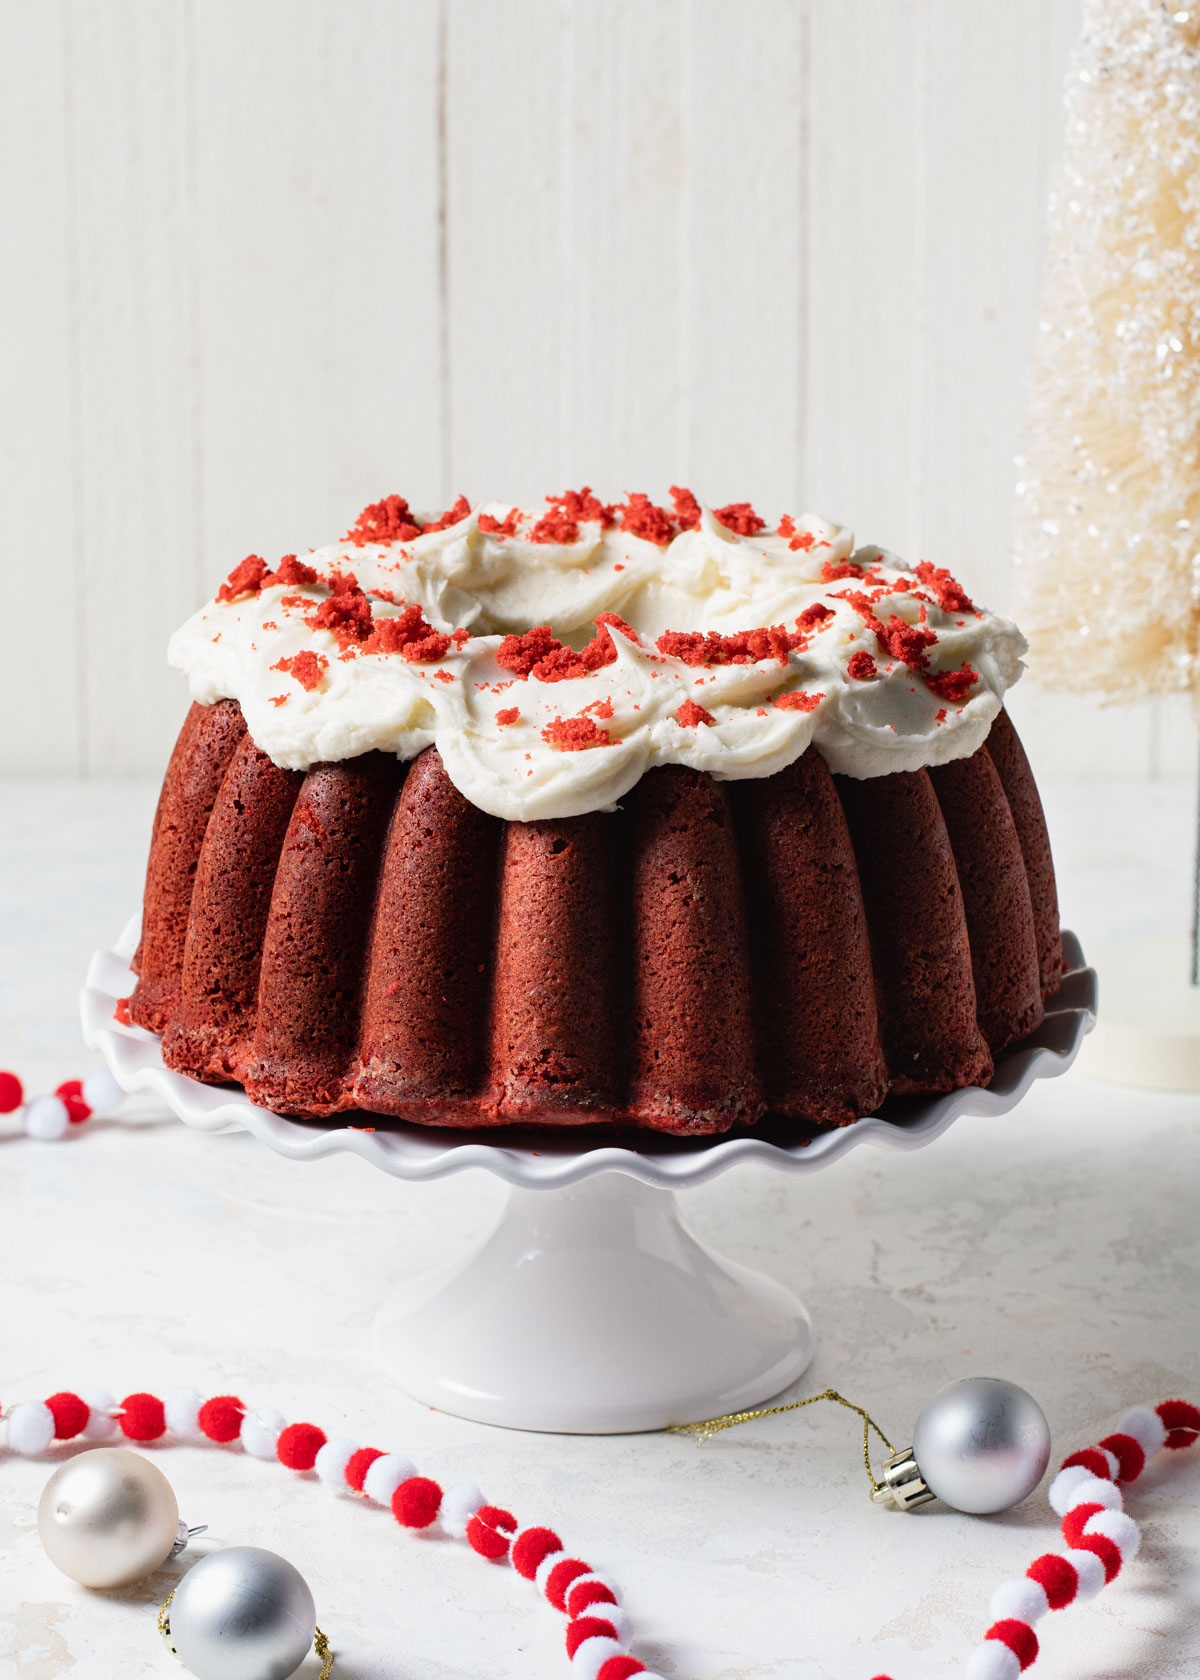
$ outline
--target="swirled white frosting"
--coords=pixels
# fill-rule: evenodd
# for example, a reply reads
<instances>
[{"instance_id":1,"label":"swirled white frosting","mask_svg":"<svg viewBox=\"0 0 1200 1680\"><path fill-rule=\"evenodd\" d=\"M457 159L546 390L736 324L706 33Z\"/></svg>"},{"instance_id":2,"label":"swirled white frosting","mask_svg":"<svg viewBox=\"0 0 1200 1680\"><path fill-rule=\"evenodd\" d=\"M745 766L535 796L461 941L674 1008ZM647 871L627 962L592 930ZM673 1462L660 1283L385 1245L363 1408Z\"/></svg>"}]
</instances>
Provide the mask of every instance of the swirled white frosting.
<instances>
[{"instance_id":1,"label":"swirled white frosting","mask_svg":"<svg viewBox=\"0 0 1200 1680\"><path fill-rule=\"evenodd\" d=\"M206 604L172 638L168 653L198 701L238 700L254 742L278 765L296 770L381 749L408 760L435 743L458 790L481 809L507 820L561 817L613 807L651 765L678 762L729 779L767 776L790 764L814 741L832 769L858 779L926 767L969 755L983 743L1007 687L1020 675L1026 643L1014 624L961 601L877 547L854 550L851 533L811 514L783 524L784 533L736 534L707 510L663 547L600 520L581 523L573 543L533 542L529 534L545 507L520 515L515 536L480 529L479 514L500 523L512 510L493 502L444 529L405 541L333 544L303 557L319 576L314 584L273 584ZM461 633L432 659L378 651L310 623L331 593L326 580L337 571L354 573L378 625L410 603L419 605L433 631ZM563 642L580 648L602 611L619 613L631 632L609 628L616 657L586 674L553 681L518 674L496 661L504 637L548 623ZM796 644L779 656L742 662L690 663L656 645L663 632L735 632L782 625ZM899 621L923 632L907 661L889 651ZM286 663L303 654L320 656L300 668L308 688ZM813 606L829 614L802 630L796 624Z\"/></svg>"}]
</instances>

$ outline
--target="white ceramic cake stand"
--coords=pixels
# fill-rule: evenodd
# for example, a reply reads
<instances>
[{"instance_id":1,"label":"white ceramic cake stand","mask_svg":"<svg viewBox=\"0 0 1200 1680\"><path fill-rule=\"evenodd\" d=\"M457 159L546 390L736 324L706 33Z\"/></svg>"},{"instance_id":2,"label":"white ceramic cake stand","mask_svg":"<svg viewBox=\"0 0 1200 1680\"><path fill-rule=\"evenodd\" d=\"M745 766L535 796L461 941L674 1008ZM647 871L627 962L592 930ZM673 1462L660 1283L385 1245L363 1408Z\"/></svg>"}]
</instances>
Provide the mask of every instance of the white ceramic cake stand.
<instances>
[{"instance_id":1,"label":"white ceramic cake stand","mask_svg":"<svg viewBox=\"0 0 1200 1680\"><path fill-rule=\"evenodd\" d=\"M282 1118L251 1104L240 1088L205 1086L163 1067L158 1037L114 1021L116 1002L134 987L129 962L139 931L135 920L113 950L94 955L81 999L84 1036L127 1091L152 1090L189 1126L212 1132L244 1128L277 1153L304 1161L346 1150L398 1178L421 1181L482 1167L512 1186L496 1230L464 1260L414 1280L383 1307L375 1329L375 1354L407 1392L421 1402L476 1421L540 1431L607 1433L645 1430L750 1407L779 1392L802 1373L812 1357L812 1333L805 1307L781 1284L706 1250L682 1224L674 1193L748 1161L802 1174L823 1168L860 1144L905 1150L932 1143L962 1114L995 1115L1015 1106L1034 1079L1065 1072L1095 1020L1097 984L1073 935L1063 936L1069 974L1041 1029L999 1059L992 1086L888 1106L883 1114L822 1134L782 1126L724 1138L679 1140L648 1134L490 1133L375 1122L376 1130L321 1126Z\"/></svg>"}]
</instances>

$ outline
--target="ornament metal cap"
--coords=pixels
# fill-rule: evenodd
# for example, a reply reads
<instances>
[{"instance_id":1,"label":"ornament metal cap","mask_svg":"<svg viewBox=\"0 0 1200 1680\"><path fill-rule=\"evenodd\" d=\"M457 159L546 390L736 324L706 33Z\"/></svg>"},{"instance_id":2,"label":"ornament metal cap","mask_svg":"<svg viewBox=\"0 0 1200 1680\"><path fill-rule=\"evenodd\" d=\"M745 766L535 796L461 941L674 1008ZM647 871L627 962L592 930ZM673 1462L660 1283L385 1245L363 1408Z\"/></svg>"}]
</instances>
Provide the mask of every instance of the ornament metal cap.
<instances>
[{"instance_id":1,"label":"ornament metal cap","mask_svg":"<svg viewBox=\"0 0 1200 1680\"><path fill-rule=\"evenodd\" d=\"M907 1511L934 1500L936 1496L924 1481L911 1446L896 1453L884 1462L882 1469L882 1484L872 1496L877 1503L892 1503L899 1509Z\"/></svg>"}]
</instances>

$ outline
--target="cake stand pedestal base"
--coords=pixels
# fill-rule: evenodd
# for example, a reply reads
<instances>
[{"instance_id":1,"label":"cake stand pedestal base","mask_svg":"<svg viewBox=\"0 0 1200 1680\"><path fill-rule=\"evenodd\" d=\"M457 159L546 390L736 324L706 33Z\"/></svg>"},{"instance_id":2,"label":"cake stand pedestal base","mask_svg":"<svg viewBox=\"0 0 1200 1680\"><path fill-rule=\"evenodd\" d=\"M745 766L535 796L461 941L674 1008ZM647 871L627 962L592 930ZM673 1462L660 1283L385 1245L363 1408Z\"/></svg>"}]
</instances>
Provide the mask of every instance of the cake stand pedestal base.
<instances>
[{"instance_id":1,"label":"cake stand pedestal base","mask_svg":"<svg viewBox=\"0 0 1200 1680\"><path fill-rule=\"evenodd\" d=\"M783 1285L710 1252L682 1224L674 1193L609 1170L556 1191L513 1189L496 1228L468 1258L410 1282L385 1306L375 1325L375 1354L405 1390L419 1401L472 1420L528 1430L575 1433L614 1433L649 1430L751 1407L778 1393L802 1373L812 1357L812 1334L806 1310Z\"/></svg>"}]
</instances>

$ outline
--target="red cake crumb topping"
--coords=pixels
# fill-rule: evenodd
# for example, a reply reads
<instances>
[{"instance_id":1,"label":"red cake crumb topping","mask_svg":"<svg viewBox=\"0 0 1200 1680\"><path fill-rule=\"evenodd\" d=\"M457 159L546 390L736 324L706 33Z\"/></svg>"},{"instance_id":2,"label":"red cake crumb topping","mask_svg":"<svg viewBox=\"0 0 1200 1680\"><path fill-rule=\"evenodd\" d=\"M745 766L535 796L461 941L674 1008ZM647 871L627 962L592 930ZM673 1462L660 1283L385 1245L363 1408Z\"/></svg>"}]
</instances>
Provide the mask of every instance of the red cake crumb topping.
<instances>
[{"instance_id":1,"label":"red cake crumb topping","mask_svg":"<svg viewBox=\"0 0 1200 1680\"><path fill-rule=\"evenodd\" d=\"M786 664L789 651L800 645L803 637L789 632L782 626L772 626L725 635L715 632L665 632L657 639L656 646L662 654L679 659L692 667L750 663L771 658L777 659L780 664Z\"/></svg>"},{"instance_id":2,"label":"red cake crumb topping","mask_svg":"<svg viewBox=\"0 0 1200 1680\"><path fill-rule=\"evenodd\" d=\"M496 652L497 663L523 678L532 676L545 683L584 677L616 661L617 649L607 628L611 625L636 641L636 632L616 613L604 612L595 619L596 635L578 652L558 642L548 626L538 626L520 636L511 635L504 638Z\"/></svg>"},{"instance_id":3,"label":"red cake crumb topping","mask_svg":"<svg viewBox=\"0 0 1200 1680\"><path fill-rule=\"evenodd\" d=\"M612 701L608 697L593 702L582 708L580 716L594 715L597 719L606 721L612 719L614 712Z\"/></svg>"},{"instance_id":4,"label":"red cake crumb topping","mask_svg":"<svg viewBox=\"0 0 1200 1680\"><path fill-rule=\"evenodd\" d=\"M816 539L811 532L798 532L793 519L790 515L784 515L780 521L776 534L789 539L789 548L793 551L807 551L813 548Z\"/></svg>"},{"instance_id":5,"label":"red cake crumb topping","mask_svg":"<svg viewBox=\"0 0 1200 1680\"><path fill-rule=\"evenodd\" d=\"M294 553L282 557L276 569L265 576L262 581L262 588L277 585L293 587L316 584L319 575L315 569L300 561Z\"/></svg>"},{"instance_id":6,"label":"red cake crumb topping","mask_svg":"<svg viewBox=\"0 0 1200 1680\"><path fill-rule=\"evenodd\" d=\"M520 714L519 707L510 707L496 711L495 720L500 727L505 727L513 724L518 721Z\"/></svg>"},{"instance_id":7,"label":"red cake crumb topping","mask_svg":"<svg viewBox=\"0 0 1200 1680\"><path fill-rule=\"evenodd\" d=\"M678 486L671 486L670 491L676 520L682 530L698 528L701 520L701 510L698 501L689 489Z\"/></svg>"},{"instance_id":8,"label":"red cake crumb topping","mask_svg":"<svg viewBox=\"0 0 1200 1680\"><path fill-rule=\"evenodd\" d=\"M820 603L815 603L802 611L795 621L798 629L801 633L810 632L834 616L833 610Z\"/></svg>"},{"instance_id":9,"label":"red cake crumb topping","mask_svg":"<svg viewBox=\"0 0 1200 1680\"><path fill-rule=\"evenodd\" d=\"M602 502L592 494L591 487L585 486L579 491L567 491L559 495L546 498L550 505L559 508L568 519L578 522L598 521L607 528L614 523L615 508Z\"/></svg>"},{"instance_id":10,"label":"red cake crumb topping","mask_svg":"<svg viewBox=\"0 0 1200 1680\"><path fill-rule=\"evenodd\" d=\"M446 683L452 683L454 679L450 672L443 669L439 669L433 673L434 679Z\"/></svg>"},{"instance_id":11,"label":"red cake crumb topping","mask_svg":"<svg viewBox=\"0 0 1200 1680\"><path fill-rule=\"evenodd\" d=\"M752 536L764 528L765 522L747 502L729 504L713 511L715 518L729 529L742 536Z\"/></svg>"},{"instance_id":12,"label":"red cake crumb topping","mask_svg":"<svg viewBox=\"0 0 1200 1680\"><path fill-rule=\"evenodd\" d=\"M826 560L822 562L821 573L822 581L828 582L846 578L862 579L865 575L864 568L848 559L837 561Z\"/></svg>"},{"instance_id":13,"label":"red cake crumb topping","mask_svg":"<svg viewBox=\"0 0 1200 1680\"><path fill-rule=\"evenodd\" d=\"M427 534L445 529L460 522L470 516L471 508L466 497L460 494L454 504L452 508L443 513L437 520L426 525L422 534Z\"/></svg>"},{"instance_id":14,"label":"red cake crumb topping","mask_svg":"<svg viewBox=\"0 0 1200 1680\"><path fill-rule=\"evenodd\" d=\"M677 722L684 727L713 726L716 721L714 715L706 709L690 699L685 699L674 714Z\"/></svg>"},{"instance_id":15,"label":"red cake crumb topping","mask_svg":"<svg viewBox=\"0 0 1200 1680\"><path fill-rule=\"evenodd\" d=\"M773 704L778 709L808 713L813 711L825 697L824 692L812 693L796 690L779 695L774 698Z\"/></svg>"},{"instance_id":16,"label":"red cake crumb topping","mask_svg":"<svg viewBox=\"0 0 1200 1680\"><path fill-rule=\"evenodd\" d=\"M933 592L940 607L947 612L976 612L975 608L967 593L947 569L934 567L930 562L922 561L914 568L917 577Z\"/></svg>"},{"instance_id":17,"label":"red cake crumb topping","mask_svg":"<svg viewBox=\"0 0 1200 1680\"><path fill-rule=\"evenodd\" d=\"M512 634L505 636L496 652L496 661L503 668L514 672L523 679L528 677L538 663L552 653L562 648L562 644L555 638L549 625L539 625L520 635Z\"/></svg>"},{"instance_id":18,"label":"red cake crumb topping","mask_svg":"<svg viewBox=\"0 0 1200 1680\"><path fill-rule=\"evenodd\" d=\"M127 996L118 998L112 1017L120 1024L126 1026L132 1025L129 1009L131 999Z\"/></svg>"},{"instance_id":19,"label":"red cake crumb topping","mask_svg":"<svg viewBox=\"0 0 1200 1680\"><path fill-rule=\"evenodd\" d=\"M546 513L534 526L530 534L530 541L542 544L572 544L579 539L579 526L559 508L555 507Z\"/></svg>"},{"instance_id":20,"label":"red cake crumb topping","mask_svg":"<svg viewBox=\"0 0 1200 1680\"><path fill-rule=\"evenodd\" d=\"M503 521L499 521L493 516L482 512L478 519L478 527L481 532L501 537L512 537L516 535L520 517L520 510L513 507Z\"/></svg>"},{"instance_id":21,"label":"red cake crumb topping","mask_svg":"<svg viewBox=\"0 0 1200 1680\"><path fill-rule=\"evenodd\" d=\"M874 680L878 674L877 666L871 655L864 650L860 650L852 655L847 665L847 674L851 679L859 681L867 681Z\"/></svg>"},{"instance_id":22,"label":"red cake crumb topping","mask_svg":"<svg viewBox=\"0 0 1200 1680\"><path fill-rule=\"evenodd\" d=\"M336 567L329 576L330 597L316 604L306 603L311 609L303 616L310 629L329 628L343 649L354 643L363 642L372 632L372 616L369 600L361 589L353 572L343 573Z\"/></svg>"},{"instance_id":23,"label":"red cake crumb topping","mask_svg":"<svg viewBox=\"0 0 1200 1680\"><path fill-rule=\"evenodd\" d=\"M389 495L378 502L365 507L344 539L358 547L373 543L387 543L409 541L421 534L421 529L404 498L398 495Z\"/></svg>"},{"instance_id":24,"label":"red cake crumb topping","mask_svg":"<svg viewBox=\"0 0 1200 1680\"><path fill-rule=\"evenodd\" d=\"M409 663L438 660L444 657L451 645L451 635L435 631L427 621L418 605L410 604L398 615L375 621L371 634L362 647L363 654L398 654Z\"/></svg>"},{"instance_id":25,"label":"red cake crumb topping","mask_svg":"<svg viewBox=\"0 0 1200 1680\"><path fill-rule=\"evenodd\" d=\"M451 641L457 652L461 650L464 645L470 638L470 634L468 630L462 627L457 627L451 633Z\"/></svg>"},{"instance_id":26,"label":"red cake crumb topping","mask_svg":"<svg viewBox=\"0 0 1200 1680\"><path fill-rule=\"evenodd\" d=\"M258 594L261 589L268 570L266 563L261 557L252 554L248 556L231 571L226 582L220 586L216 598L216 602L229 602L243 596Z\"/></svg>"},{"instance_id":27,"label":"red cake crumb topping","mask_svg":"<svg viewBox=\"0 0 1200 1680\"><path fill-rule=\"evenodd\" d=\"M629 493L626 503L621 507L622 529L631 534L660 546L668 544L675 533L675 525L670 515L662 508L652 503L644 493Z\"/></svg>"},{"instance_id":28,"label":"red cake crumb topping","mask_svg":"<svg viewBox=\"0 0 1200 1680\"><path fill-rule=\"evenodd\" d=\"M541 730L541 736L547 743L564 751L576 751L616 744L607 731L597 725L590 717L555 718Z\"/></svg>"},{"instance_id":29,"label":"red cake crumb topping","mask_svg":"<svg viewBox=\"0 0 1200 1680\"><path fill-rule=\"evenodd\" d=\"M268 697L271 704L278 707L288 703L289 697L286 693L281 695Z\"/></svg>"},{"instance_id":30,"label":"red cake crumb topping","mask_svg":"<svg viewBox=\"0 0 1200 1680\"><path fill-rule=\"evenodd\" d=\"M980 680L978 672L967 662L957 670L923 673L927 685L939 698L955 704L966 698L973 686Z\"/></svg>"},{"instance_id":31,"label":"red cake crumb topping","mask_svg":"<svg viewBox=\"0 0 1200 1680\"><path fill-rule=\"evenodd\" d=\"M328 665L328 659L323 655L310 650L305 650L295 655L282 658L270 668L288 674L307 691L312 691L317 688Z\"/></svg>"},{"instance_id":32,"label":"red cake crumb topping","mask_svg":"<svg viewBox=\"0 0 1200 1680\"><path fill-rule=\"evenodd\" d=\"M849 590L841 593L840 598L845 599L858 613L868 628L872 630L882 651L913 669L923 671L928 663L926 649L937 644L938 638L934 632L925 627L925 609L921 609L922 623L914 626L895 614L890 615L885 625L873 611L873 599L861 592Z\"/></svg>"},{"instance_id":33,"label":"red cake crumb topping","mask_svg":"<svg viewBox=\"0 0 1200 1680\"><path fill-rule=\"evenodd\" d=\"M941 725L946 719L948 715L945 707L939 709L935 716L935 723Z\"/></svg>"}]
</instances>

